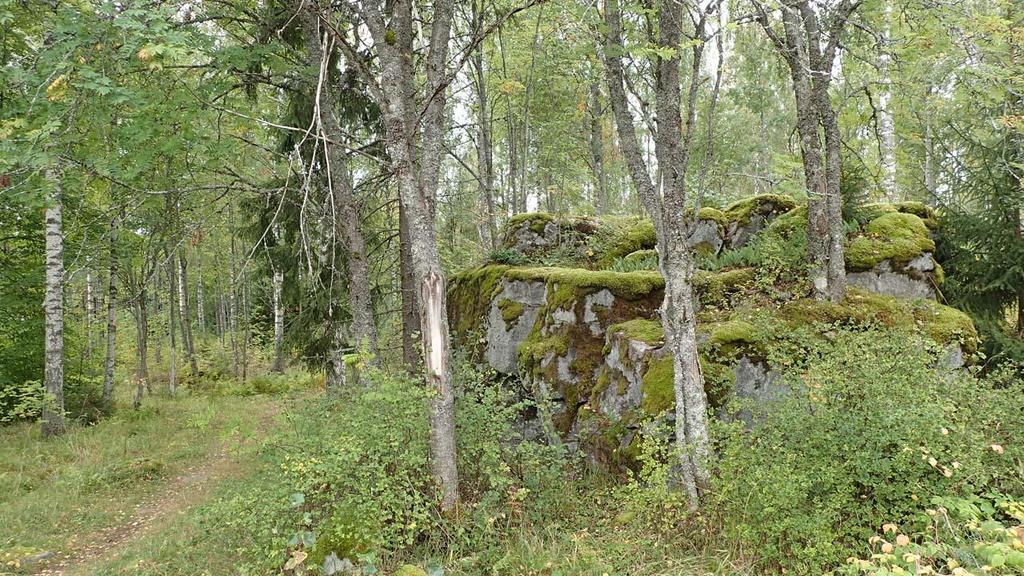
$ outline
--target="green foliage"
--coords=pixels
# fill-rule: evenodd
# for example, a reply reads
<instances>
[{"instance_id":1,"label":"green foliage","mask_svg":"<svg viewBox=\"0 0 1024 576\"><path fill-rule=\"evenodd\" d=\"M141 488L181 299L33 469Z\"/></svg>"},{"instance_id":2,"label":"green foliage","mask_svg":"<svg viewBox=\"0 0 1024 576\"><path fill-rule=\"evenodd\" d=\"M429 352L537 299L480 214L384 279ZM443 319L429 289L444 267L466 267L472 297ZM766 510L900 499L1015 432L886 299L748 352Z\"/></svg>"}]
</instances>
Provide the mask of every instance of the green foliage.
<instances>
[{"instance_id":1,"label":"green foliage","mask_svg":"<svg viewBox=\"0 0 1024 576\"><path fill-rule=\"evenodd\" d=\"M912 530L923 530L929 522L920 514L920 503L947 496L969 497L991 492L1020 493L1024 489L1016 462L1021 420L1012 416L1022 410L1021 384L979 380L963 373L935 372L940 350L895 332L838 330L831 340L801 352L801 370L787 373L790 395L765 405L736 405L754 413L758 426L745 430L739 423L721 425L719 470L711 494L714 509L721 515L723 538L744 549L756 549L763 570L816 575L840 563L854 550L859 550L883 522L893 522Z\"/></svg>"},{"instance_id":2,"label":"green foliage","mask_svg":"<svg viewBox=\"0 0 1024 576\"><path fill-rule=\"evenodd\" d=\"M659 271L659 264L657 252L652 249L645 249L636 251L615 260L609 269L618 272L631 272L640 270Z\"/></svg>"},{"instance_id":3,"label":"green foliage","mask_svg":"<svg viewBox=\"0 0 1024 576\"><path fill-rule=\"evenodd\" d=\"M528 261L528 257L518 250L513 248L502 248L491 252L487 257L486 262L494 264L501 264L513 266L525 265Z\"/></svg>"},{"instance_id":4,"label":"green foliage","mask_svg":"<svg viewBox=\"0 0 1024 576\"><path fill-rule=\"evenodd\" d=\"M935 507L925 510L931 521L923 530L909 535L900 532L900 528L894 523L883 524L880 534L874 535L868 540L872 554L869 558L849 558L846 565L836 572L847 575L874 574L881 576L901 574L934 574L942 576L969 576L981 574L1006 575L1024 573L1024 502L994 493L983 497L974 496L970 498L942 497L932 500Z\"/></svg>"}]
</instances>

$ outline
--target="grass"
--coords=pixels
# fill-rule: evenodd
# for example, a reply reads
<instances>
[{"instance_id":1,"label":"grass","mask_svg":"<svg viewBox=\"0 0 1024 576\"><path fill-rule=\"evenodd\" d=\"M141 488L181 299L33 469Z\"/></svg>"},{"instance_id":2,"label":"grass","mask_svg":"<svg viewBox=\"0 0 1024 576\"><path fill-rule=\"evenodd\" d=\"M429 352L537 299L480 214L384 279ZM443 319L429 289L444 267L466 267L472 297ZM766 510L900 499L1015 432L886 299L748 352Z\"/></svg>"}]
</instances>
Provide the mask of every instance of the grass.
<instances>
[{"instance_id":1,"label":"grass","mask_svg":"<svg viewBox=\"0 0 1024 576\"><path fill-rule=\"evenodd\" d=\"M147 397L141 411L122 410L92 426L72 425L63 437L43 440L35 423L23 423L0 429L0 558L23 557L41 551L68 552L103 530L121 524L131 517L137 505L169 484L176 476L220 450L237 451L258 433L258 417L268 411L268 397L218 397L181 395L175 399L165 396Z\"/></svg>"}]
</instances>

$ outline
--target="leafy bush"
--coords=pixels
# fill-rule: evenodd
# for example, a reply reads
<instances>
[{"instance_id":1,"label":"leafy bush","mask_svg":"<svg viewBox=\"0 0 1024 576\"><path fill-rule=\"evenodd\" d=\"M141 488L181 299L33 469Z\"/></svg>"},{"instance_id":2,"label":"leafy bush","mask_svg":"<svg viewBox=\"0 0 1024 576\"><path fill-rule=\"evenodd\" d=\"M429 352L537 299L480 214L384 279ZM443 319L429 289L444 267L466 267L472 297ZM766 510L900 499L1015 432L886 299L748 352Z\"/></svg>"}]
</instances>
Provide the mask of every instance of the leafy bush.
<instances>
[{"instance_id":1,"label":"leafy bush","mask_svg":"<svg viewBox=\"0 0 1024 576\"><path fill-rule=\"evenodd\" d=\"M461 508L456 516L441 515L438 494L429 470L429 392L406 376L369 371L370 386L352 388L305 403L300 413L288 416L289 426L268 443L281 449L270 454L270 468L238 490L216 500L201 512L203 524L239 537L225 546L239 546L247 562L237 570L242 574L275 573L287 560L301 558L307 566L320 565L332 556L365 565L372 556L384 566L394 567L414 548L426 554L441 547L454 556L479 556L518 524L564 511L574 505L564 492L565 465L562 449L524 442L512 423L526 407L516 399L515 387L496 380L493 373L481 372L456 362L456 379L460 391L457 414Z\"/></svg>"},{"instance_id":2,"label":"leafy bush","mask_svg":"<svg viewBox=\"0 0 1024 576\"><path fill-rule=\"evenodd\" d=\"M1024 482L1018 466L1024 451L1018 441L1024 431L1024 395L1020 382L978 380L963 372L952 373L935 369L942 351L919 340L908 341L907 336L878 330L852 331L836 329L833 340L810 348L805 358L773 358L773 366L795 366L787 378L792 393L775 402L755 406L736 404L754 414L758 425L750 431L738 423L723 425L719 435L720 466L711 493L726 539L745 550L757 550L759 567L769 572L784 569L789 573L818 574L859 550L882 523L893 522L913 530L925 530L930 519L920 513L920 504L938 497L964 497L991 492L1024 494Z\"/></svg>"},{"instance_id":3,"label":"leafy bush","mask_svg":"<svg viewBox=\"0 0 1024 576\"><path fill-rule=\"evenodd\" d=\"M851 576L870 574L881 576L901 574L929 574L959 576L972 576L978 574L1003 575L1024 573L1024 502L995 495L993 498L939 498L934 501L939 505L926 511L932 522L924 530L910 535L901 533L899 527L892 523L883 524L881 532L868 539L872 554L866 558L850 557L839 573Z\"/></svg>"},{"instance_id":4,"label":"leafy bush","mask_svg":"<svg viewBox=\"0 0 1024 576\"><path fill-rule=\"evenodd\" d=\"M525 254L518 250L513 248L502 248L490 252L486 258L487 262L495 264L503 264L516 266L525 264L529 261Z\"/></svg>"},{"instance_id":5,"label":"leafy bush","mask_svg":"<svg viewBox=\"0 0 1024 576\"><path fill-rule=\"evenodd\" d=\"M65 374L64 391L65 414L70 419L92 424L104 415L102 399L102 379L97 377L88 377L77 374ZM36 419L49 401L41 381L27 381L18 385L0 388L0 424L5 424L20 420Z\"/></svg>"}]
</instances>

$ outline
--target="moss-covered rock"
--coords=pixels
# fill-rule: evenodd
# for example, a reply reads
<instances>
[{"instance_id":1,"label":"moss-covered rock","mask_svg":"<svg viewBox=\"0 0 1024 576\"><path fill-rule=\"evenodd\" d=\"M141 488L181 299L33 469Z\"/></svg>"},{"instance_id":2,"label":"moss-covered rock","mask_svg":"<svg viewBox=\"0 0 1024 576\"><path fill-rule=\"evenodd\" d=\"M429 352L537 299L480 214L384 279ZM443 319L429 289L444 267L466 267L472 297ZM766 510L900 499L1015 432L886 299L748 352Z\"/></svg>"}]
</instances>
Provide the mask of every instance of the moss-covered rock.
<instances>
[{"instance_id":1,"label":"moss-covered rock","mask_svg":"<svg viewBox=\"0 0 1024 576\"><path fill-rule=\"evenodd\" d=\"M913 214L898 212L890 212L873 219L865 226L864 233L850 241L846 250L846 262L848 270L858 271L869 270L884 261L890 261L895 268L900 269L927 252L935 252L935 243L929 236L928 228L920 217Z\"/></svg>"},{"instance_id":2,"label":"moss-covered rock","mask_svg":"<svg viewBox=\"0 0 1024 576\"><path fill-rule=\"evenodd\" d=\"M798 204L791 197L775 194L763 194L742 199L732 203L723 212L726 223L734 223L739 226L748 226L755 217L768 218L786 213L796 208Z\"/></svg>"},{"instance_id":3,"label":"moss-covered rock","mask_svg":"<svg viewBox=\"0 0 1024 576\"><path fill-rule=\"evenodd\" d=\"M508 298L502 298L497 305L501 312L502 318L506 324L510 324L514 322L523 315L525 308L523 304Z\"/></svg>"},{"instance_id":4,"label":"moss-covered rock","mask_svg":"<svg viewBox=\"0 0 1024 576\"><path fill-rule=\"evenodd\" d=\"M400 567L397 572L394 573L394 576L428 576L425 570L417 566L407 564Z\"/></svg>"},{"instance_id":5,"label":"moss-covered rock","mask_svg":"<svg viewBox=\"0 0 1024 576\"><path fill-rule=\"evenodd\" d=\"M608 330L609 333L621 333L626 339L639 341L650 344L656 344L664 342L664 333L662 325L660 321L643 318L636 318L610 326Z\"/></svg>"}]
</instances>

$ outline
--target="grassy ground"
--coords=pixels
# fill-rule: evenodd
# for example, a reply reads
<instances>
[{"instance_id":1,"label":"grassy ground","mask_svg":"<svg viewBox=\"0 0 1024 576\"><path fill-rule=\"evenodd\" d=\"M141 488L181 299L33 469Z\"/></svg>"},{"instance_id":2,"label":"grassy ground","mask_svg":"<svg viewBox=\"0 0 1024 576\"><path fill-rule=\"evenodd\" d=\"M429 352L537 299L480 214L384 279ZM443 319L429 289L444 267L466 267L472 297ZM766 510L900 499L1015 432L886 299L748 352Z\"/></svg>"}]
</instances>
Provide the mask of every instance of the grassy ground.
<instances>
[{"instance_id":1,"label":"grassy ground","mask_svg":"<svg viewBox=\"0 0 1024 576\"><path fill-rule=\"evenodd\" d=\"M325 440L336 433L331 423L346 420L345 414L326 410L319 394L287 393L274 395L153 398L142 412L121 411L94 426L76 427L59 440L42 440L36 426L21 425L0 430L0 558L22 557L44 551L58 553L44 563L21 568L5 567L12 573L104 576L125 575L139 576L269 574L267 566L280 566L295 525L283 519L296 512L286 503L293 490L281 480L281 459L296 451L300 439L319 433ZM443 566L448 576L570 576L743 574L742 568L725 553L708 554L702 543L692 542L677 529L653 530L651 522L624 518L611 493L616 487L600 477L570 480L561 488L563 512L543 513L543 523L510 513L500 520L502 537L480 540L477 547L470 538L435 533L398 554L384 555L372 562L383 575L395 574L400 565Z\"/></svg>"},{"instance_id":2,"label":"grassy ground","mask_svg":"<svg viewBox=\"0 0 1024 576\"><path fill-rule=\"evenodd\" d=\"M102 556L104 541L116 537L130 542L138 526L131 526L142 507L152 507L150 516L161 516L160 506L190 506L190 502L168 502L162 499L166 491L186 487L197 493L195 480L206 481L205 463L215 460L232 461L232 466L218 466L217 474L231 475L235 470L244 470L256 451L252 439L260 434L277 405L274 396L232 397L187 396L178 398L150 397L141 411L122 410L92 426L73 426L62 438L43 440L36 426L27 423L0 429L0 557L5 565L0 570L15 570L13 560L45 551L55 553L49 564L61 563L61 556Z\"/></svg>"}]
</instances>

